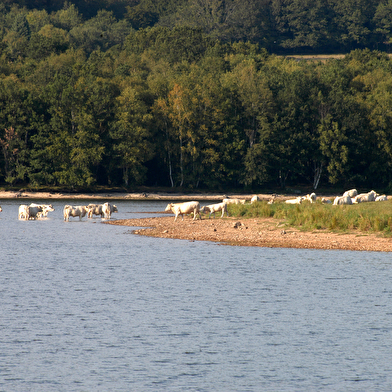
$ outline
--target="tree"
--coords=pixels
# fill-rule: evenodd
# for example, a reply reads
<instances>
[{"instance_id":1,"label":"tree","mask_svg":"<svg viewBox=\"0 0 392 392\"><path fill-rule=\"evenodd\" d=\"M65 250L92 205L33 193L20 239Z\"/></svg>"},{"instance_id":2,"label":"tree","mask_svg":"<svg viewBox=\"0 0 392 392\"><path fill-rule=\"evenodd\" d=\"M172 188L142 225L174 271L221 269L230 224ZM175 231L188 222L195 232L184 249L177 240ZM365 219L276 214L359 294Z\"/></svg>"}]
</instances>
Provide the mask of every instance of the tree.
<instances>
[{"instance_id":1,"label":"tree","mask_svg":"<svg viewBox=\"0 0 392 392\"><path fill-rule=\"evenodd\" d=\"M83 19L75 5L65 0L63 8L52 15L53 24L57 27L69 31L83 23Z\"/></svg>"},{"instance_id":2,"label":"tree","mask_svg":"<svg viewBox=\"0 0 392 392\"><path fill-rule=\"evenodd\" d=\"M376 9L376 3L371 1L363 0L329 0L332 6L335 15L333 22L336 30L335 35L340 45L350 50L356 47L365 47L371 32L371 22Z\"/></svg>"},{"instance_id":3,"label":"tree","mask_svg":"<svg viewBox=\"0 0 392 392\"><path fill-rule=\"evenodd\" d=\"M174 131L179 144L179 165L180 175L179 186L182 187L184 183L184 169L185 161L184 163L185 145L188 134L188 128L190 127L191 117L191 113L188 108L186 102L188 92L176 83L173 88L169 93L168 100L168 106L163 108L163 109L167 111L167 115L173 126Z\"/></svg>"},{"instance_id":4,"label":"tree","mask_svg":"<svg viewBox=\"0 0 392 392\"><path fill-rule=\"evenodd\" d=\"M389 48L392 41L392 0L386 1L380 1L375 12L373 19L375 26L375 32L379 34L381 38L377 41L388 45Z\"/></svg>"},{"instance_id":5,"label":"tree","mask_svg":"<svg viewBox=\"0 0 392 392\"><path fill-rule=\"evenodd\" d=\"M28 180L29 166L29 153L28 149L29 133L32 129L31 124L35 116L29 93L19 80L13 75L0 80L0 142L4 159L3 164L4 174L6 182L13 184L17 181L24 181Z\"/></svg>"},{"instance_id":6,"label":"tree","mask_svg":"<svg viewBox=\"0 0 392 392\"><path fill-rule=\"evenodd\" d=\"M180 63L184 61L190 63L200 60L203 56L207 49L215 45L215 41L203 34L201 29L197 28L192 28L180 26L172 29L165 27L156 27L140 30L129 35L126 40L125 46L128 53L140 53L147 52L157 61L162 59L168 62L172 65L176 63Z\"/></svg>"},{"instance_id":7,"label":"tree","mask_svg":"<svg viewBox=\"0 0 392 392\"><path fill-rule=\"evenodd\" d=\"M95 50L101 50L105 51L116 45L120 45L124 42L125 38L131 31L131 27L125 19L117 21L112 12L102 10L97 13L96 16L88 20L84 24L77 25L70 30L71 43L76 47L80 48L81 46L88 54Z\"/></svg>"},{"instance_id":8,"label":"tree","mask_svg":"<svg viewBox=\"0 0 392 392\"><path fill-rule=\"evenodd\" d=\"M167 26L188 26L194 28L199 28L206 34L227 42L241 40L257 41L267 43L270 29L268 18L268 1L264 0L247 0L240 2L233 0L190 0L177 9L177 12L164 18L161 18L159 24Z\"/></svg>"},{"instance_id":9,"label":"tree","mask_svg":"<svg viewBox=\"0 0 392 392\"><path fill-rule=\"evenodd\" d=\"M145 162L149 160L153 157L154 151L153 145L151 142L151 133L149 129L149 125L152 119L152 115L148 111L146 104L142 100L138 92L132 86L126 86L117 99L116 118L110 134L114 142L113 147L114 157L123 171L123 182L127 187L130 182L140 184L145 181L146 171Z\"/></svg>"},{"instance_id":10,"label":"tree","mask_svg":"<svg viewBox=\"0 0 392 392\"><path fill-rule=\"evenodd\" d=\"M59 29L49 24L41 28L38 33L34 33L31 38L29 44L29 56L34 59L42 59L53 54L58 54L65 51L69 46L69 39L68 35L65 30Z\"/></svg>"},{"instance_id":11,"label":"tree","mask_svg":"<svg viewBox=\"0 0 392 392\"><path fill-rule=\"evenodd\" d=\"M314 1L308 0L295 0L288 2L281 2L279 8L275 9L276 18L279 15L279 23L284 26L290 38L283 39L281 44L283 48L300 49L305 49L320 50L320 48L325 47L330 39L328 28L330 24L331 14L326 2L319 0ZM279 11L280 15L276 13Z\"/></svg>"},{"instance_id":12,"label":"tree","mask_svg":"<svg viewBox=\"0 0 392 392\"><path fill-rule=\"evenodd\" d=\"M6 46L6 52L10 59L14 61L19 58L23 58L26 54L26 48L27 48L31 33L30 27L26 17L25 13L21 12L17 12L15 16L12 24L8 32L5 36L3 40Z\"/></svg>"},{"instance_id":13,"label":"tree","mask_svg":"<svg viewBox=\"0 0 392 392\"><path fill-rule=\"evenodd\" d=\"M321 123L319 127L320 137L320 148L323 154L328 160L327 170L329 174L329 179L330 183L335 184L341 181L341 177L346 173L347 164L349 159L349 147L347 146L348 138L346 135L346 131L344 128L340 128L338 123L333 121L329 115Z\"/></svg>"}]
</instances>

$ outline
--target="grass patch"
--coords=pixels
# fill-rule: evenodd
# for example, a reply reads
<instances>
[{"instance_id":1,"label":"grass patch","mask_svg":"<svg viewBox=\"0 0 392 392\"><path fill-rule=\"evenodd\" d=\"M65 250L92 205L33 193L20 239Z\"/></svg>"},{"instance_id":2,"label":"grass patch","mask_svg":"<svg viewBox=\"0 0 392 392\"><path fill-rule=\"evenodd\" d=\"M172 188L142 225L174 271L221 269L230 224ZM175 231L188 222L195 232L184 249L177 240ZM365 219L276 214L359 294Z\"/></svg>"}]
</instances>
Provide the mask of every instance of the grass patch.
<instances>
[{"instance_id":1,"label":"grass patch","mask_svg":"<svg viewBox=\"0 0 392 392\"><path fill-rule=\"evenodd\" d=\"M329 205L318 202L312 204L308 203L293 205L282 202L275 203L271 205L264 201L261 201L253 204L237 205L229 205L228 207L230 216L249 218L269 218L284 219L286 226L295 227L304 231L321 230L329 230L337 232L343 232L354 231L379 233L388 237L392 237L392 201L374 202L337 206Z\"/></svg>"}]
</instances>

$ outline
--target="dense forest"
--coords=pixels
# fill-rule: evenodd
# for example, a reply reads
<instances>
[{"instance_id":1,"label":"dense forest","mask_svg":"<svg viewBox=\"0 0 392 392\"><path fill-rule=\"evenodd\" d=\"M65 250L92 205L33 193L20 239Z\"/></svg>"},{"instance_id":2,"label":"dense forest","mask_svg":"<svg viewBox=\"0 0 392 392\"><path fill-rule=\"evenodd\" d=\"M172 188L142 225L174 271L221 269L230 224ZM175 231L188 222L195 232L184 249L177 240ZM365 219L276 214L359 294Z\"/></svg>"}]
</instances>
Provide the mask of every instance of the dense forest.
<instances>
[{"instance_id":1,"label":"dense forest","mask_svg":"<svg viewBox=\"0 0 392 392\"><path fill-rule=\"evenodd\" d=\"M129 189L135 186L178 187L185 189L261 189L265 187L285 187L302 184L316 189L321 186L372 188L392 192L392 63L387 54L392 37L392 1L346 0L247 0L239 1L197 0L111 0L91 1L3 0L0 6L0 186L63 187L67 189L87 189L96 186L124 187ZM319 61L300 61L294 57L295 53L346 53L342 58Z\"/></svg>"}]
</instances>

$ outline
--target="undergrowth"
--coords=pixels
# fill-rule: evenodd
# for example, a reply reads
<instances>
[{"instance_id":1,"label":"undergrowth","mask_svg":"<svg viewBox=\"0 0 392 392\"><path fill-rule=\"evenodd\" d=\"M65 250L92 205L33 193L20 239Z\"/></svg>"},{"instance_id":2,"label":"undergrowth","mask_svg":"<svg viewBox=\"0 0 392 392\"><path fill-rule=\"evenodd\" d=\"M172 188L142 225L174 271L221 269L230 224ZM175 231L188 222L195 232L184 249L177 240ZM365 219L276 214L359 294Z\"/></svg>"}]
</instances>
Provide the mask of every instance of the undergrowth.
<instances>
[{"instance_id":1,"label":"undergrowth","mask_svg":"<svg viewBox=\"0 0 392 392\"><path fill-rule=\"evenodd\" d=\"M319 202L313 203L304 202L301 204L293 205L282 202L278 202L273 204L268 204L264 200L253 204L237 205L228 205L230 215L238 217L251 218L274 218L284 220L287 226L295 227L305 231L318 230L329 230L339 232L355 231L381 233L386 236L392 237L392 201L360 203L360 204L336 206Z\"/></svg>"}]
</instances>

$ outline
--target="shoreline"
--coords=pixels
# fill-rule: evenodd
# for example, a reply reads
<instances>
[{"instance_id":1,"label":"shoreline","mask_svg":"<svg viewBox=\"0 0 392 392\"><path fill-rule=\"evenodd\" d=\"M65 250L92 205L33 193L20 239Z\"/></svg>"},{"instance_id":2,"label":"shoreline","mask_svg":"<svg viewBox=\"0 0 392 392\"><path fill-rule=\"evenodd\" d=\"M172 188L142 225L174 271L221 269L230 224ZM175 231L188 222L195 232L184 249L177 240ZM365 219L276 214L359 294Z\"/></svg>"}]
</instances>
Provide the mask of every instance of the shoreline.
<instances>
[{"instance_id":1,"label":"shoreline","mask_svg":"<svg viewBox=\"0 0 392 392\"><path fill-rule=\"evenodd\" d=\"M171 239L180 239L190 241L203 241L214 242L224 245L281 248L313 249L324 250L336 250L392 252L392 239L380 237L375 234L358 232L348 233L336 233L323 230L308 232L303 232L297 229L285 227L283 222L270 218L222 218L195 220L189 217L174 222L174 216L134 219L122 219L104 222L108 224L133 227L132 234Z\"/></svg>"},{"instance_id":2,"label":"shoreline","mask_svg":"<svg viewBox=\"0 0 392 392\"><path fill-rule=\"evenodd\" d=\"M44 200L53 199L79 199L96 200L100 199L117 200L153 200L174 201L203 200L221 200L227 196L223 194L210 193L196 194L168 193L164 192L138 193L118 193L114 192L100 193L77 193L73 194L69 193L49 192L0 191L0 199L40 199ZM231 198L239 198L249 200L254 195L251 194L247 195L230 195ZM261 198L270 199L272 195L261 195Z\"/></svg>"},{"instance_id":3,"label":"shoreline","mask_svg":"<svg viewBox=\"0 0 392 392\"><path fill-rule=\"evenodd\" d=\"M198 220L194 221L189 217L185 217L184 221L180 220L174 223L174 217L170 212L168 216L137 219L122 219L104 222L109 224L135 227L132 233L145 236L193 241L206 241L235 246L249 246L312 249L363 251L392 252L392 239L382 237L372 233L357 232L347 233L336 233L323 230L309 232L304 232L294 228L286 227L284 223L272 218L236 218L230 217ZM213 200L222 200L227 195L223 194L189 194L157 192L153 193L80 193L76 194L43 192L20 192L0 191L0 199L43 200L81 199L90 200L130 200L183 201L196 200L200 201ZM253 195L236 194L229 197L250 200ZM271 200L271 194L258 194L260 200ZM277 199L283 200L294 196L284 195L279 195Z\"/></svg>"}]
</instances>

